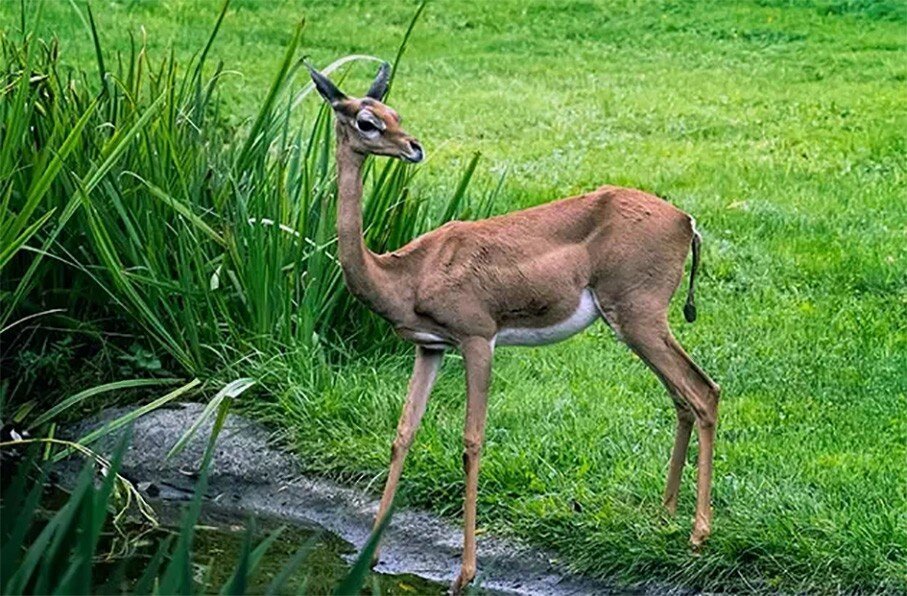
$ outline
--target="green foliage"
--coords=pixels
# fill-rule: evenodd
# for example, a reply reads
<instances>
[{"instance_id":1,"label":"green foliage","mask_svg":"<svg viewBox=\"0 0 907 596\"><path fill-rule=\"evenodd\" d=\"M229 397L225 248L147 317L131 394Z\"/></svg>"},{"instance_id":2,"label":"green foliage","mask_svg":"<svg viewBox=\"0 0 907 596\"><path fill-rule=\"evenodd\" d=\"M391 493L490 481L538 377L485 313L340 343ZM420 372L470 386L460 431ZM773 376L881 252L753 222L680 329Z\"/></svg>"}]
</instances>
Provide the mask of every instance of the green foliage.
<instances>
[{"instance_id":1,"label":"green foliage","mask_svg":"<svg viewBox=\"0 0 907 596\"><path fill-rule=\"evenodd\" d=\"M132 43L127 54L107 55L90 9L88 14L101 84L84 72L61 74L57 41L46 45L27 35L23 41L7 32L3 40L5 88L0 172L4 172L2 283L13 291L2 300L2 322L13 322L39 308L63 308L82 319L112 312L120 321L125 318L185 372L203 374L255 352L272 353L288 345L320 345L320 339L382 343L386 334L345 291L335 254L335 187L330 110L323 106L311 121L297 118L291 107L303 26L295 28L266 96L249 127L232 128L222 114L218 88L225 66L206 68L206 60L226 10L226 4L203 50L184 67L171 55L155 63L144 45ZM376 250L392 249L447 219L487 214L491 196L471 205L465 191L475 167L475 160L464 172L461 185L435 210L411 197L409 189L415 170L398 161L370 162L366 170L365 224L369 243ZM152 354L134 362L139 366L161 368ZM22 251L29 240L42 248ZM62 277L57 259L69 265Z\"/></svg>"}]
</instances>

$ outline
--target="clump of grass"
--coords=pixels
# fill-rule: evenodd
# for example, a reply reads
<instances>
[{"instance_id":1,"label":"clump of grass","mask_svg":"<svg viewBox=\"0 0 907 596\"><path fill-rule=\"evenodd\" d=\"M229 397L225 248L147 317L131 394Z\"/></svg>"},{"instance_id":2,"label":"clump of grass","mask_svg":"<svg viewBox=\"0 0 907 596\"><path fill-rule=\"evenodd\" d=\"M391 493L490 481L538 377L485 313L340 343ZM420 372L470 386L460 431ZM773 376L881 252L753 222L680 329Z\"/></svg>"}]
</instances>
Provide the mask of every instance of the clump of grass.
<instances>
[{"instance_id":1,"label":"clump of grass","mask_svg":"<svg viewBox=\"0 0 907 596\"><path fill-rule=\"evenodd\" d=\"M296 346L387 345L384 329L346 293L336 257L335 214L336 189L330 111L322 107L310 121L293 111L303 25L296 28L259 111L240 127L229 125L217 88L225 73L224 64L209 65L209 56L227 9L226 2L203 49L185 65L171 54L156 62L143 43L133 41L127 53L108 54L90 8L86 14L97 57L97 72L69 71L59 65L59 42L44 43L31 36L4 35L0 166L4 220L0 224L0 281L9 291L0 307L0 325L5 331L4 358L21 346L13 332L22 321L63 312L71 320L114 319L105 330L140 334L157 352L167 354L171 370L206 376L252 353L271 354ZM370 161L366 168L365 219L367 240L374 250L392 249L445 220L487 214L492 193L470 200L467 190L477 163L477 155L466 165L455 191L441 201L415 200L408 191L417 170L398 161Z\"/></svg>"}]
</instances>

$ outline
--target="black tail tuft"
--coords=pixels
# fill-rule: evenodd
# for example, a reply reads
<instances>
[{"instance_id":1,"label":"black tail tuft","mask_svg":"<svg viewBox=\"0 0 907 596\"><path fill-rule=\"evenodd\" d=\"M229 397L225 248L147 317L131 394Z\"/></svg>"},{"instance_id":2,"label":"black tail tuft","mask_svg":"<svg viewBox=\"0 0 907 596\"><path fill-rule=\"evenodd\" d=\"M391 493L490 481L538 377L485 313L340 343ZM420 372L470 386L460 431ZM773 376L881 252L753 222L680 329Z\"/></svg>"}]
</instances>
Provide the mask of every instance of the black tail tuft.
<instances>
[{"instance_id":1,"label":"black tail tuft","mask_svg":"<svg viewBox=\"0 0 907 596\"><path fill-rule=\"evenodd\" d=\"M697 314L694 297L695 286L695 282L700 260L701 235L696 230L691 218L691 225L693 229L693 234L691 242L692 261L690 272L690 279L687 300L683 309L684 315L686 320L691 323L696 320Z\"/></svg>"},{"instance_id":2,"label":"black tail tuft","mask_svg":"<svg viewBox=\"0 0 907 596\"><path fill-rule=\"evenodd\" d=\"M687 322L691 323L695 321L697 316L697 312L695 304L689 302L684 305L683 310L684 316Z\"/></svg>"}]
</instances>

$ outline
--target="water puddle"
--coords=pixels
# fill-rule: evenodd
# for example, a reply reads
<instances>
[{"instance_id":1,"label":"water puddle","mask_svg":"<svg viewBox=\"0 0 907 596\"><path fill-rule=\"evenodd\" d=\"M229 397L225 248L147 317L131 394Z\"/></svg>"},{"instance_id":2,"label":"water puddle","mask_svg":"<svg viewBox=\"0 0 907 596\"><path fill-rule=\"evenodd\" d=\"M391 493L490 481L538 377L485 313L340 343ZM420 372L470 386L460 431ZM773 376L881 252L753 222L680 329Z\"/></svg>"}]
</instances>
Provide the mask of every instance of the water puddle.
<instances>
[{"instance_id":1,"label":"water puddle","mask_svg":"<svg viewBox=\"0 0 907 596\"><path fill-rule=\"evenodd\" d=\"M312 546L302 564L290 578L281 593L290 594L330 594L349 571L351 563L356 554L355 546L322 529L303 527L270 517L243 517L234 511L207 503L203 508L193 543L193 554L199 576L205 578L205 584L216 589L227 582L240 555L249 524L253 527L253 546L278 529L283 528L279 537L270 547L249 582L247 593L260 595L302 546L311 541ZM371 573L365 584L365 593L400 595L439 595L445 593L446 586L409 574L395 575ZM151 502L163 522L168 529L157 532L150 539L145 554L138 556L137 574L127 578L134 582L139 576L151 554L157 547L157 543L175 530L182 509L168 502Z\"/></svg>"}]
</instances>

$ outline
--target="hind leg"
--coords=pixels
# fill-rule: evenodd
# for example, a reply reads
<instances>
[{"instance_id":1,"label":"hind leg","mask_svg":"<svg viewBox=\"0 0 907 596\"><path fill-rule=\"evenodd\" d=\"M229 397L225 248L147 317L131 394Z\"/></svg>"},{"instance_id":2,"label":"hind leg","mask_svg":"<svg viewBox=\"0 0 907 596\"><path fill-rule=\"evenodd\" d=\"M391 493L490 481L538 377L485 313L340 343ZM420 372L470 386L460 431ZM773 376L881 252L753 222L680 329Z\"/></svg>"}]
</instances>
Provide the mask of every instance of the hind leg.
<instances>
[{"instance_id":1,"label":"hind leg","mask_svg":"<svg viewBox=\"0 0 907 596\"><path fill-rule=\"evenodd\" d=\"M643 298L637 298L609 311L605 318L626 343L659 377L677 403L678 409L677 434L670 464L665 494L665 503L669 510L675 508L682 469L694 420L698 431L699 447L697 462L697 492L696 513L691 542L697 548L709 536L711 525L711 507L710 503L713 443L717 415L719 388L687 354L673 336L667 324L665 306L648 302Z\"/></svg>"},{"instance_id":2,"label":"hind leg","mask_svg":"<svg viewBox=\"0 0 907 596\"><path fill-rule=\"evenodd\" d=\"M676 403L677 423L674 446L672 451L663 499L663 504L668 513L674 515L676 510L680 483L688 449L691 433L695 418L689 410L680 403Z\"/></svg>"}]
</instances>

